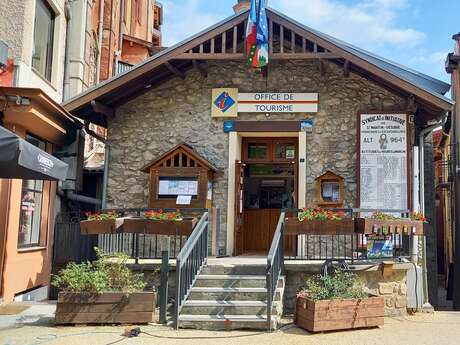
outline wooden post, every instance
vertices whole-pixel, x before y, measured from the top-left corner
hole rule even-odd
[[[162,258],[160,274],[159,307],[160,307],[159,318],[159,324],[167,324],[167,313],[168,291],[169,265],[170,247],[170,238],[171,237],[167,236],[162,242]]]

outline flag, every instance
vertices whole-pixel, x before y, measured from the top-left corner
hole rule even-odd
[[[251,0],[251,6],[247,25],[246,32],[246,51],[249,61],[248,59],[248,64],[250,64],[251,58],[250,59],[251,53],[253,53],[256,47],[257,39],[257,15],[256,0]]]
[[[259,5],[257,10],[256,1],[252,0],[251,2],[251,6],[246,34],[246,46],[248,58],[248,65],[256,68],[265,67],[268,63],[268,21],[266,13],[265,4],[265,0],[259,0]]]
[[[268,48],[268,22],[265,5],[265,0],[259,0],[259,12],[257,26],[257,49],[258,67],[263,67],[267,65],[269,57]]]

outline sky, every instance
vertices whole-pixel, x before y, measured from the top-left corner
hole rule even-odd
[[[267,0],[269,6],[312,28],[326,33],[386,58],[446,82],[450,82],[450,76],[445,72],[444,65],[448,53],[453,51],[453,35],[460,32],[460,0]],[[238,1],[235,0],[160,0],[164,7],[163,46],[171,46],[233,14],[232,6]]]

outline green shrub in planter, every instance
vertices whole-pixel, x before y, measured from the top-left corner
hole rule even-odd
[[[364,290],[363,285],[353,273],[340,270],[336,270],[332,274],[325,276],[316,276],[307,280],[305,289],[298,294],[296,303],[295,320],[296,325],[309,331],[314,332],[318,332],[367,327],[375,327],[383,325],[384,321],[384,297],[370,297]]]
[[[305,289],[298,294],[305,295],[311,300],[315,301],[324,300],[366,298],[368,295],[364,292],[363,285],[355,274],[338,269],[336,269],[333,273],[324,276],[320,275],[315,276],[307,280]]]
[[[95,248],[97,256],[97,260],[92,263],[70,263],[56,275],[52,276],[52,284],[59,289],[65,292],[85,292],[92,293],[115,292],[132,293],[144,290],[146,285],[143,274],[136,274],[130,271],[126,264],[129,257],[123,253],[109,254],[105,253],[97,248]]]

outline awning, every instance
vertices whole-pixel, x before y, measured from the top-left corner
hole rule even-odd
[[[0,178],[30,179],[43,180],[65,180],[67,175],[68,165],[39,148],[33,145],[0,125]]]

